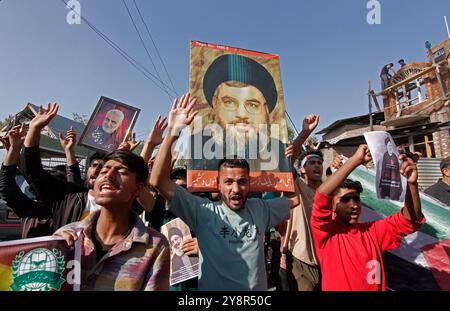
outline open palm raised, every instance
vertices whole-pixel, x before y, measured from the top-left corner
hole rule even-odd
[[[16,149],[20,149],[22,146],[27,132],[26,125],[24,124],[20,124],[15,126],[9,131],[7,136],[6,136],[9,140],[9,146],[10,146]]]
[[[74,148],[74,146],[76,142],[76,133],[73,128],[72,125],[67,132],[66,134],[66,138],[62,133],[59,133],[59,138],[61,146],[64,150],[66,152]]]
[[[31,121],[30,124],[30,128],[34,128],[40,130],[50,123],[50,121],[54,118],[58,111],[59,106],[57,103],[53,104],[48,103],[46,111],[45,109],[45,112],[42,106],[43,105],[40,105],[36,115]]]
[[[166,117],[162,119],[161,120],[161,115],[159,115],[153,126],[151,131],[148,136],[147,141],[149,143],[154,146],[156,146],[162,143],[163,139],[163,133],[167,126],[167,119]]]
[[[198,111],[192,111],[194,106],[196,102],[196,97],[190,101],[190,93],[186,93],[186,94],[182,96],[180,100],[176,99],[173,101],[171,110],[169,114],[168,125],[171,135],[178,136],[183,129],[191,123],[196,115],[197,115]]]

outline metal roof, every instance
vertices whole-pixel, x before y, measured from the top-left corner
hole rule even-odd
[[[48,126],[55,136],[57,137],[59,133],[60,132],[65,134],[68,129],[72,126],[73,128],[76,132],[79,138],[85,127],[86,126],[82,123],[78,122],[58,114],[51,121]],[[27,106],[31,107],[31,109],[35,115],[38,110],[38,106],[29,103]]]
[[[47,131],[44,130],[41,134],[40,145],[41,153],[42,157],[48,157],[60,155],[64,156],[64,152],[60,144],[58,136],[60,132],[64,134],[72,126],[77,134],[77,138],[79,138],[84,129],[85,125],[81,123],[60,115],[56,115],[51,121],[47,127]],[[3,129],[3,131],[8,131],[15,125],[21,123],[29,123],[34,117],[39,109],[38,106],[28,103],[22,110],[16,113],[12,122]],[[75,147],[75,155],[78,157],[87,157],[89,152],[87,148],[77,145]]]
[[[433,133],[449,126],[450,122],[444,122],[446,123],[438,122],[433,122],[433,123],[413,125],[399,128],[391,129],[386,129],[385,131],[390,133],[397,144],[405,143],[408,142],[408,137],[414,133],[414,135],[425,135]],[[357,146],[366,143],[363,135],[360,135],[344,139],[343,139],[335,143],[334,145],[339,146]]]
[[[334,129],[349,124],[369,125],[370,118],[370,114],[366,114],[364,115],[363,115],[337,120],[327,127],[316,133],[319,134],[324,134],[328,133]],[[383,120],[384,122],[384,112],[374,112],[373,115],[373,124],[375,125],[379,125]]]

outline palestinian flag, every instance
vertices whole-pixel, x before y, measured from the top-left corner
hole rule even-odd
[[[80,270],[80,261],[75,261],[75,252],[79,253],[78,248],[70,248],[64,239],[49,236],[37,238],[17,240],[0,243],[0,291],[66,291],[79,290]]]
[[[450,290],[450,208],[442,203],[425,194],[421,193],[422,211],[426,218],[426,222],[422,226],[420,230],[403,238],[401,246],[395,250],[386,253],[383,257],[388,287],[394,290],[415,290],[419,291],[428,290]],[[380,219],[399,211],[403,207],[403,203],[377,199],[375,187],[375,173],[361,166],[353,171],[349,178],[360,181],[364,189],[361,195],[361,199],[363,206],[361,221],[370,221]]]

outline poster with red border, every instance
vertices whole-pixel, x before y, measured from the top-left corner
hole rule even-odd
[[[196,98],[197,102],[194,108],[198,114],[188,129],[187,176],[188,190],[192,192],[212,192],[217,190],[218,163],[224,158],[245,158],[249,164],[251,176],[250,191],[294,191],[293,178],[289,162],[284,153],[288,142],[288,134],[285,116],[285,110],[278,55],[259,52],[215,44],[204,43],[197,41],[191,41],[190,52],[190,95]]]
[[[74,247],[69,247],[64,239],[57,237],[48,236],[43,237],[9,241],[0,243],[0,291],[80,291],[80,277],[81,269],[80,264],[81,254],[79,245],[76,241]]]

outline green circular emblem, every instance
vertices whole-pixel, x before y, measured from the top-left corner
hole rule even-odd
[[[44,248],[37,248],[25,253],[22,251],[16,256],[12,263],[12,269],[14,282],[11,286],[12,291],[41,291],[60,290],[61,286],[64,281],[62,274],[65,264],[64,257],[59,250],[55,249],[51,251]]]

